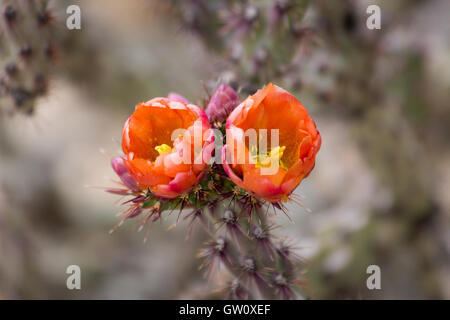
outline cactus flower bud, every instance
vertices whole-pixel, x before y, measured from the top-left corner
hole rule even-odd
[[[135,179],[131,176],[126,168],[124,163],[124,159],[120,157],[116,157],[111,160],[111,165],[113,169],[126,187],[133,191],[139,191],[139,187]]]
[[[211,98],[205,111],[208,116],[212,121],[217,122],[225,122],[229,114],[235,109],[239,102],[238,97],[236,93],[230,86],[226,84],[221,84],[217,89]]]

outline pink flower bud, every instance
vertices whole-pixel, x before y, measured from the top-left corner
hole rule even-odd
[[[220,122],[224,122],[227,118],[230,113],[234,110],[239,103],[238,97],[236,93],[228,84],[223,84],[218,87],[216,91],[211,98],[207,107],[205,111],[210,120]]]
[[[111,165],[113,169],[119,177],[126,187],[133,191],[139,191],[139,189],[138,185],[136,181],[129,173],[125,166],[123,158],[119,157],[118,157],[111,159]]]

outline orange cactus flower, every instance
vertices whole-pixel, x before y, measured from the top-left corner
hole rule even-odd
[[[242,102],[229,116],[226,123],[227,135],[227,143],[222,150],[222,160],[224,169],[234,183],[252,193],[270,202],[277,202],[281,200],[287,200],[289,196],[302,180],[308,176],[315,164],[315,157],[321,146],[321,137],[314,122],[303,105],[292,95],[280,87],[270,83]],[[250,145],[246,138],[249,129],[255,129],[259,141],[263,138],[260,133],[266,132],[265,136],[268,140],[265,151],[258,150],[260,142],[256,145]],[[272,134],[274,128],[278,134],[278,145],[272,145]],[[275,170],[270,174],[265,174],[263,169],[275,164]]]
[[[132,114],[125,123],[122,134],[122,149],[125,154],[124,163],[128,171],[137,182],[142,190],[149,188],[151,192],[158,196],[166,198],[174,198],[192,189],[199,181],[206,168],[214,147],[214,135],[206,115],[202,109],[195,105],[187,103],[181,99],[155,98],[144,103],[139,103]]]

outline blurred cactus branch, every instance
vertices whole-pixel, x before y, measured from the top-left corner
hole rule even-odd
[[[228,63],[241,84],[249,83],[259,86],[270,81],[274,81],[292,68],[295,54],[305,33],[301,22],[306,12],[309,2],[308,0],[245,1],[220,1],[216,0],[206,1],[202,0],[184,1],[173,0],[174,13],[181,19],[186,29],[191,31],[201,39],[206,47],[227,58]]]
[[[54,13],[46,0],[18,1],[11,1],[5,0],[0,2],[0,50],[2,58],[0,62],[0,113],[6,113],[17,111],[27,114],[33,113],[36,99],[47,93],[49,79],[58,55],[61,38],[57,20]]]

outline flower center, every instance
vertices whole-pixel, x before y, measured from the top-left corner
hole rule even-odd
[[[160,155],[164,154],[171,151],[172,148],[166,144],[162,144],[157,146],[156,145],[155,149],[159,154]]]
[[[256,162],[255,167],[258,168],[264,167],[266,168],[272,166],[272,163],[277,162],[282,169],[287,170],[289,169],[285,166],[285,165],[281,159],[286,148],[286,146],[278,146],[272,149],[266,154],[259,154],[258,149],[256,146],[252,146],[251,151],[251,153],[252,159]]]

